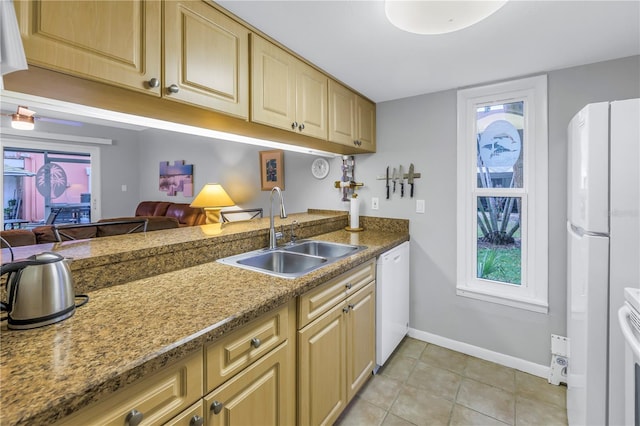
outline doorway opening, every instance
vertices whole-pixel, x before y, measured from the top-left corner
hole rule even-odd
[[[17,141],[3,141],[3,217],[4,229],[33,228],[44,224],[65,223],[89,223],[99,219],[98,207],[99,183],[96,176],[96,165],[99,152],[97,148],[60,144],[42,144],[37,142]]]

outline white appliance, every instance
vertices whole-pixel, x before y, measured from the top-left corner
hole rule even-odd
[[[376,370],[383,365],[404,337],[408,331],[409,320],[410,246],[408,241],[380,255],[377,261],[376,290]]]
[[[640,288],[625,288],[625,304],[619,309],[618,313],[619,325],[626,341],[625,366],[624,416],[626,425],[640,426]]]
[[[638,286],[640,279],[640,99],[588,104],[569,123],[568,172],[568,260],[567,333],[569,340],[569,351],[567,405],[569,425],[619,426],[624,424],[624,340],[617,322],[617,310],[623,303],[623,288]]]

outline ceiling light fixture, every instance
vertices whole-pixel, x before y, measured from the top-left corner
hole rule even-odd
[[[13,129],[24,130],[34,130],[34,116],[35,112],[30,110],[26,107],[18,106],[17,112],[11,115],[12,121],[11,125]]]
[[[486,1],[432,0],[385,0],[385,13],[389,21],[395,26],[405,31],[418,34],[429,35],[449,33],[463,29],[473,25],[488,17],[506,4],[507,0]]]

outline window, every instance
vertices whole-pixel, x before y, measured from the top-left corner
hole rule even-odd
[[[71,222],[76,223],[89,222],[100,218],[99,148],[59,142],[55,143],[32,140],[3,138],[1,145],[4,159],[3,170],[3,199],[6,206],[12,205],[12,209],[4,208],[4,225],[13,221],[19,222],[21,227],[30,228],[53,220],[57,223]]]
[[[458,91],[458,147],[457,168],[458,172],[457,251],[457,294],[459,295],[545,313],[548,308],[548,260],[547,151],[547,90],[546,75]]]

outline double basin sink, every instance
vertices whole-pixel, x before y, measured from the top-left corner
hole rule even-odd
[[[344,244],[313,240],[304,240],[273,249],[262,249],[220,259],[217,262],[285,278],[297,278],[317,269],[364,250],[366,246]]]

